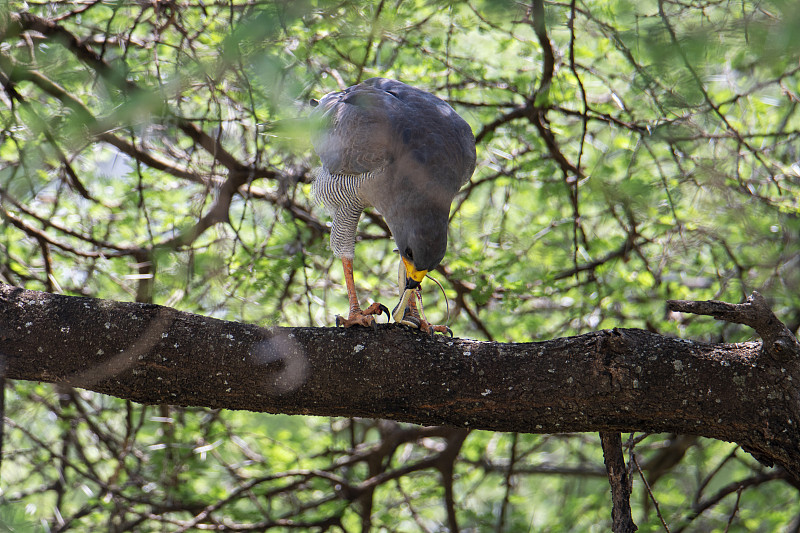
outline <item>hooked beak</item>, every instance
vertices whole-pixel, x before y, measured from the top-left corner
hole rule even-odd
[[[405,289],[414,289],[420,286],[421,281],[426,275],[428,271],[426,270],[418,271],[411,262],[404,257],[401,257],[406,270],[406,278]]]

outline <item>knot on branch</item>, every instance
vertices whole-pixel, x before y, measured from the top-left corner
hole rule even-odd
[[[762,351],[774,359],[779,361],[800,360],[800,344],[797,339],[787,327],[777,318],[770,308],[765,298],[755,290],[743,303],[733,304],[717,301],[697,301],[671,300],[666,303],[669,311],[711,316],[719,320],[746,325],[754,329],[762,340]]]

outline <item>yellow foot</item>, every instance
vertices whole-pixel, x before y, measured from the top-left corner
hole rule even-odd
[[[371,327],[377,331],[377,324],[373,315],[379,315],[383,313],[389,314],[388,309],[383,305],[377,302],[370,305],[365,311],[358,308],[351,309],[349,317],[345,318],[339,315],[336,316],[336,325],[347,328],[355,325],[359,325],[365,327]]]

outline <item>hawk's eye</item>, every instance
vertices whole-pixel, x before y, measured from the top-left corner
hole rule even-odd
[[[406,248],[405,253],[406,256],[409,260],[413,260],[413,254],[411,249],[410,248]]]

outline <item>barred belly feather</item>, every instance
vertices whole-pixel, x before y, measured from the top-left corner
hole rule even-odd
[[[357,226],[360,216],[367,204],[362,199],[359,191],[362,184],[373,177],[374,173],[370,172],[356,175],[346,174],[332,174],[322,167],[313,170],[314,178],[312,185],[312,194],[315,201],[322,203],[332,220],[330,243],[334,255],[338,257],[354,258],[354,249]]]

